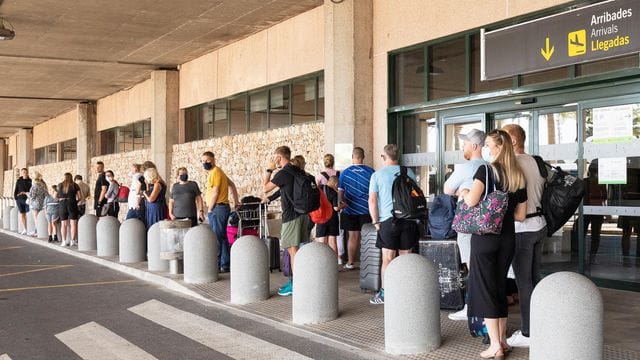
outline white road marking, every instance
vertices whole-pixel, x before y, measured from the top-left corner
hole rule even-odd
[[[280,346],[268,342],[221,324],[205,318],[176,308],[155,300],[151,300],[128,309],[128,310],[140,316],[165,327],[217,351],[235,359],[312,359],[303,355]]]
[[[94,322],[90,322],[77,327],[55,335],[58,339],[83,359],[92,360],[123,360],[127,359],[136,360],[150,360],[157,359],[138,347],[104,327]]]
[[[9,358],[9,355],[5,354],[1,354],[3,355],[0,355],[0,360],[12,360],[10,356]]]

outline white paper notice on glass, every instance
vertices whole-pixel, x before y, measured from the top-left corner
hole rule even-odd
[[[335,169],[340,170],[344,169],[352,164],[352,159],[353,143],[336,143],[335,146],[335,152],[334,156],[335,160]]]
[[[611,142],[628,141],[633,139],[633,105],[622,105],[600,108],[595,108],[592,110],[593,122],[593,142]]]
[[[620,158],[600,158],[598,162],[598,184],[627,184],[627,160],[625,156]]]

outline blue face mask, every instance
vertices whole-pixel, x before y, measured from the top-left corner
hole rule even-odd
[[[186,182],[188,179],[188,174],[180,174],[179,178],[181,181]]]
[[[206,170],[211,170],[213,167],[212,163],[208,162],[204,162],[206,163],[203,163],[203,168]]]

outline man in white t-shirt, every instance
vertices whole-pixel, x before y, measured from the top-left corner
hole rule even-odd
[[[517,161],[525,175],[527,195],[527,218],[522,222],[515,221],[516,242],[515,253],[512,263],[519,294],[519,302],[521,314],[521,329],[516,331],[507,340],[508,346],[523,347],[529,347],[530,300],[534,288],[541,278],[540,273],[540,267],[544,240],[546,236],[546,220],[539,211],[541,207],[541,199],[546,179],[541,176],[536,160],[524,152],[526,135],[524,129],[516,124],[510,124],[502,127],[511,137]]]
[[[460,134],[459,137],[463,142],[463,156],[468,162],[463,164],[457,165],[454,171],[449,177],[444,185],[444,193],[450,195],[457,195],[461,189],[470,189],[473,184],[473,178],[478,168],[487,163],[482,157],[482,149],[484,145],[486,134],[481,130],[473,129],[466,134]],[[457,233],[457,241],[461,256],[461,262],[466,263],[469,267],[471,234]],[[467,308],[466,305],[463,309],[457,312],[449,314],[448,319],[462,321],[467,321]]]
[[[125,219],[144,219],[144,208],[140,205],[143,205],[142,194],[141,186],[144,181],[143,175],[141,171],[141,164],[132,164],[131,169],[129,175],[131,181],[129,189],[128,202],[128,211]]]

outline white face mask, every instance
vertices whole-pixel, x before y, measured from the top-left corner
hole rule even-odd
[[[483,147],[481,151],[482,153],[482,158],[486,161],[492,163],[495,159],[495,158],[492,154],[491,156],[490,149],[487,147]]]

